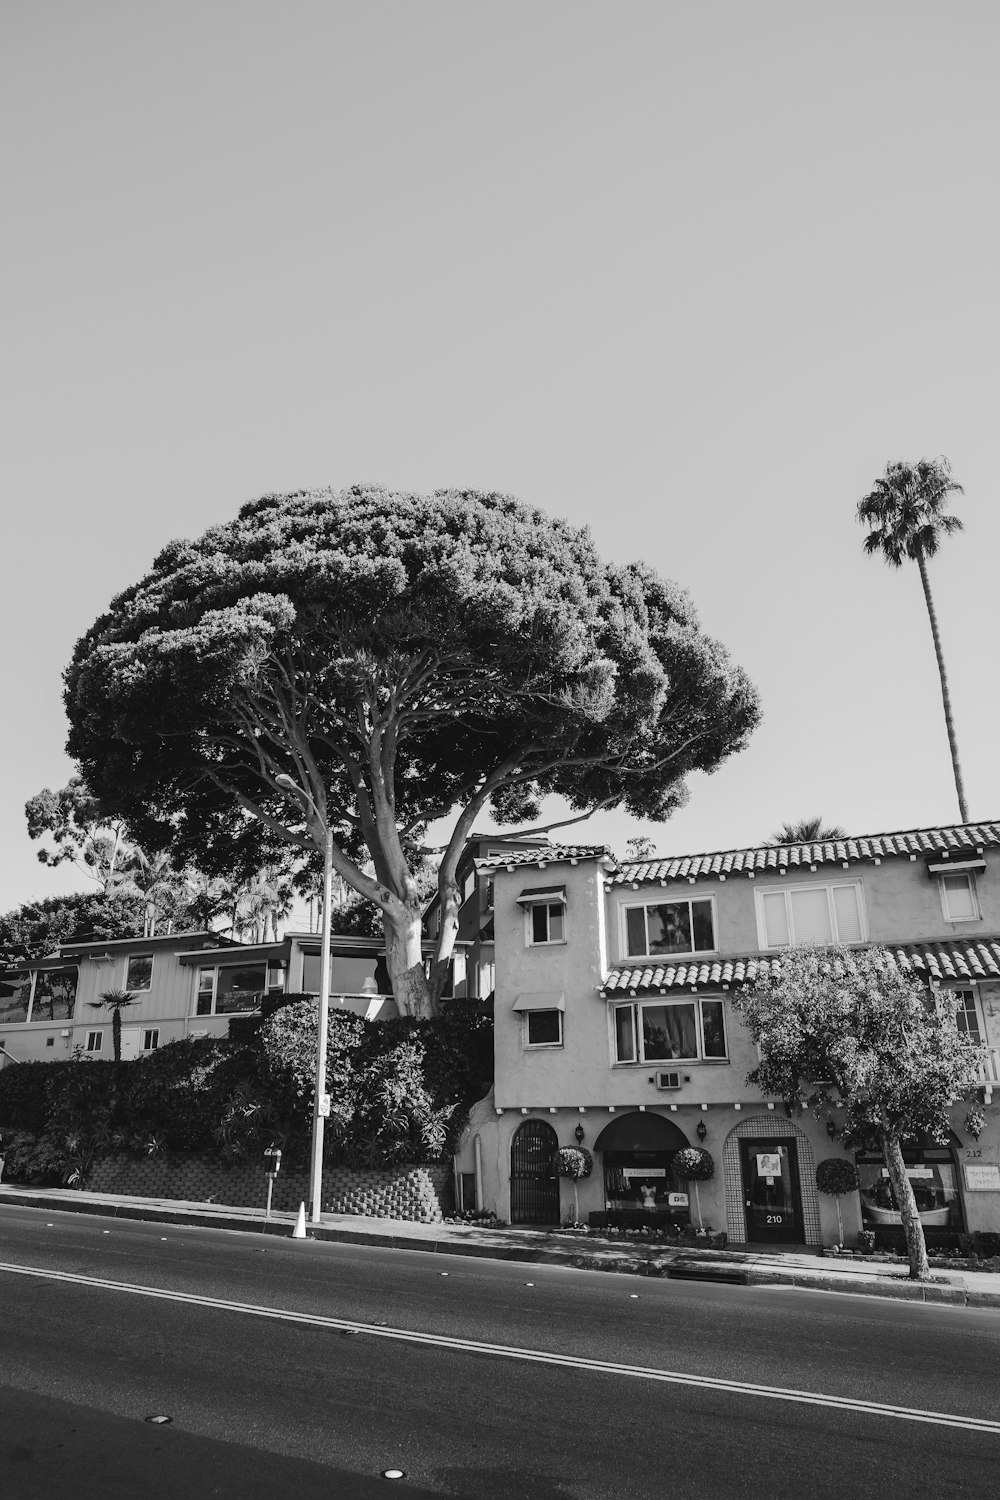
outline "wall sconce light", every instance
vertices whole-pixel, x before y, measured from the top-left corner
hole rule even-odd
[[[702,1142],[706,1139],[708,1132],[704,1120],[699,1120],[695,1132],[700,1142]]]
[[[830,1139],[833,1140],[837,1138],[837,1128],[832,1119],[827,1121],[826,1126],[826,1131]]]
[[[585,1138],[585,1133],[582,1124],[578,1124],[576,1127],[574,1132],[575,1138],[578,1144],[582,1144]]]

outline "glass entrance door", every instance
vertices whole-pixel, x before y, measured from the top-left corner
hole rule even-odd
[[[796,1142],[789,1138],[741,1140],[740,1146],[748,1243],[804,1243],[804,1229]]]

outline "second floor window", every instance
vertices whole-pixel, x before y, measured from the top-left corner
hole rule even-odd
[[[614,1007],[614,1062],[619,1063],[646,1063],[662,1061],[724,1060],[728,1057],[723,1000],[705,998],[686,1002],[639,1002]]]
[[[561,903],[533,904],[529,909],[529,923],[530,941],[533,945],[552,943],[561,943],[564,939],[564,909]]]
[[[716,945],[713,900],[706,898],[625,907],[625,952],[631,957],[708,952],[715,951]]]
[[[943,911],[946,920],[950,922],[976,921],[980,916],[974,877],[967,873],[941,875],[941,892]]]
[[[758,934],[761,948],[775,948],[798,944],[858,943],[866,939],[862,896],[860,882],[839,882],[827,885],[810,884],[756,891]]]
[[[225,966],[199,969],[196,1014],[200,1016],[259,1011],[262,998],[271,989],[279,991],[283,988],[283,975],[277,970],[270,971],[264,962],[258,964]]]
[[[149,954],[133,954],[128,957],[126,981],[125,988],[132,992],[150,991],[153,967],[153,954]]]
[[[970,1044],[979,1045],[983,1042],[983,1031],[975,991],[971,988],[961,988],[950,992],[957,1003],[955,1018],[958,1031]]]

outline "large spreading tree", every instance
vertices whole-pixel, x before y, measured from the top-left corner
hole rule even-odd
[[[70,749],[105,816],[120,816],[143,848],[165,847],[204,870],[253,872],[291,846],[315,866],[330,831],[334,874],[382,913],[394,995],[403,1014],[432,1014],[444,983],[457,929],[456,862],[477,818],[489,811],[504,827],[537,818],[544,797],[562,795],[579,819],[600,808],[622,807],[638,818],[663,820],[686,799],[685,778],[694,770],[711,771],[745,743],[759,716],[756,691],[720,644],[703,633],[687,594],[643,563],[610,566],[599,558],[589,534],[503,495],[446,491],[430,497],[357,487],[263,497],[196,540],[168,544],[145,577],[121,594],[79,642],[65,677]],[[428,976],[421,952],[422,895],[415,874],[427,825],[447,815],[451,832],[437,873],[443,919]]]
[[[836,1118],[847,1148],[880,1148],[901,1216],[912,1277],[927,1278],[929,1271],[922,1226],[901,1149],[904,1140],[926,1134],[945,1143],[949,1138],[949,1109],[977,1086],[982,1053],[956,1027],[954,997],[945,989],[932,994],[913,972],[903,969],[886,950],[833,947],[790,948],[771,964],[768,974],[732,998],[759,1050],[761,1061],[746,1080],[767,1094]]]

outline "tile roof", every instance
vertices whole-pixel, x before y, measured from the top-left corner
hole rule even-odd
[[[852,837],[797,845],[770,845],[625,863],[609,878],[612,886],[745,874],[772,873],[829,864],[839,864],[896,857],[939,854],[943,857],[968,854],[992,847],[1000,847],[1000,821]]]
[[[605,845],[594,846],[576,845],[572,846],[549,845],[530,850],[521,850],[488,856],[475,860],[477,870],[501,868],[512,869],[523,866],[536,866],[540,868],[552,863],[607,859],[617,864],[611,850]]]
[[[755,955],[741,957],[700,960],[696,959],[612,968],[599,992],[608,997],[676,992],[693,988],[726,988],[750,983],[780,968],[780,955]],[[1000,979],[1000,939],[929,942],[899,945],[881,944],[899,966],[935,981],[970,981],[984,979]]]

